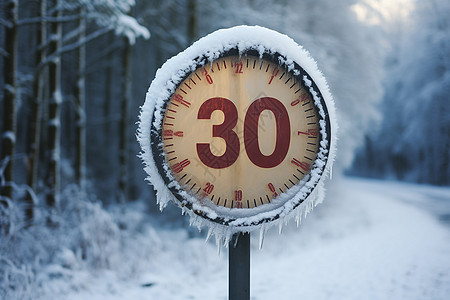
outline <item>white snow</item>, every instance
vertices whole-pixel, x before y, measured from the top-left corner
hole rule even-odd
[[[115,34],[118,35],[126,36],[130,44],[134,45],[137,38],[142,37],[145,39],[150,39],[150,33],[148,29],[138,23],[136,19],[130,16],[124,15],[119,15],[117,22],[114,26]]]
[[[11,84],[5,84],[3,89],[9,93],[14,95],[16,90]]]
[[[281,236],[276,230],[269,230],[266,235],[263,249],[258,251],[258,236],[252,235],[251,270],[251,299],[409,299],[447,299],[450,292],[450,221],[442,216],[450,216],[450,187],[435,187],[389,182],[343,178],[328,191],[326,204],[317,207],[314,213],[309,215],[301,227],[287,226]],[[174,300],[199,299],[227,299],[227,260],[226,249],[219,255],[214,244],[204,242],[204,237],[189,237],[187,229],[161,228],[154,222],[147,225],[123,241],[125,250],[118,253],[123,260],[95,272],[89,272],[81,267],[75,268],[74,255],[64,249],[57,259],[57,264],[49,267],[40,274],[41,287],[34,291],[46,299],[94,299],[99,300],[130,299],[169,299]],[[142,213],[139,209],[129,208],[126,218],[134,220]],[[71,266],[63,269],[62,264]]]
[[[12,131],[5,131],[2,135],[2,139],[6,140],[10,140],[11,143],[15,144],[16,142],[16,136],[14,132]]]
[[[135,44],[136,39],[140,37],[146,39],[150,39],[150,31],[142,25],[133,17],[129,15],[131,10],[136,4],[134,0],[66,0],[60,4],[65,10],[72,11],[82,9],[87,19],[95,22],[101,27],[106,27],[114,30],[116,35],[126,37],[131,45]]]
[[[55,118],[49,119],[48,124],[49,127],[58,127],[58,129],[61,125],[61,123],[59,117],[57,117]]]
[[[335,119],[334,102],[328,88],[326,81],[321,72],[317,69],[317,65],[306,50],[289,37],[269,29],[257,26],[237,26],[231,28],[218,30],[201,39],[182,52],[168,60],[158,71],[148,90],[145,102],[141,109],[139,127],[137,137],[142,149],[140,156],[145,165],[145,170],[148,175],[147,179],[154,187],[157,192],[157,200],[161,208],[165,207],[170,200],[180,206],[190,216],[192,225],[199,228],[208,227],[211,234],[215,235],[218,242],[226,241],[236,232],[248,232],[261,229],[263,235],[265,230],[274,225],[283,226],[291,217],[296,217],[297,223],[321,201],[324,195],[323,186],[324,177],[328,175],[335,157],[337,124]],[[151,124],[158,130],[161,126],[163,106],[185,75],[199,66],[198,57],[205,57],[210,61],[218,58],[222,53],[233,48],[237,48],[241,54],[250,49],[257,49],[261,57],[265,53],[279,53],[286,57],[280,62],[285,64],[290,71],[295,69],[294,62],[298,63],[312,78],[321,92],[328,110],[331,126],[331,143],[329,153],[323,148],[315,161],[309,180],[316,187],[312,192],[310,185],[297,186],[289,190],[289,194],[282,194],[270,204],[251,209],[241,210],[235,216],[236,210],[204,205],[195,198],[182,191],[181,193],[193,206],[193,210],[185,209],[183,205],[173,196],[159,174],[153,157],[150,138]],[[219,214],[233,219],[229,226],[221,225],[200,217],[192,211],[199,210],[206,216],[213,219]],[[310,80],[304,78],[305,83],[310,89],[321,115],[325,115],[317,93],[312,86]],[[323,139],[320,146],[327,147],[325,143],[326,135],[324,121],[320,125]],[[259,221],[270,219],[276,216],[281,216],[268,224]],[[168,178],[173,178],[167,165],[164,167]],[[169,183],[181,189],[175,181]],[[320,166],[326,165],[324,173]],[[301,200],[305,201],[296,207]]]

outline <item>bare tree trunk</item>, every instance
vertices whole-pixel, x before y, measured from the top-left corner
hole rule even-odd
[[[58,55],[49,65],[49,90],[50,94],[49,109],[48,140],[49,160],[49,175],[47,178],[48,191],[46,201],[51,214],[56,212],[59,204],[60,166],[60,106],[62,101],[61,88],[61,59]],[[55,22],[50,25],[50,35],[53,39],[49,45],[49,54],[57,53],[61,46],[62,28],[61,24],[59,22]],[[52,17],[57,18],[61,15],[59,9],[55,9]],[[53,3],[55,8],[57,8],[59,4],[59,0],[54,0]],[[53,223],[50,218],[50,223]]]
[[[85,154],[86,134],[86,121],[85,98],[85,76],[86,54],[86,46],[84,44],[79,47],[78,51],[77,82],[75,92],[76,118],[76,152],[75,171],[77,184],[78,184],[82,193],[85,189],[85,175],[86,162]],[[84,40],[86,32],[86,21],[83,15],[83,9],[80,12],[80,18],[78,25],[80,32],[79,39],[80,41]]]
[[[131,100],[131,46],[126,38],[125,40],[126,45],[125,47],[123,57],[123,77],[122,75],[123,85],[122,89],[123,93],[121,101],[121,116],[119,124],[119,130],[120,134],[119,139],[119,173],[119,203],[125,203],[127,199],[127,181],[128,173],[127,169],[128,161],[128,134],[129,112],[129,104]]]
[[[0,230],[7,234],[9,230],[9,221],[7,221],[9,217],[3,214],[7,214],[8,201],[12,201],[13,195],[13,189],[12,185],[13,181],[13,158],[15,149],[16,121],[15,107],[16,99],[17,47],[17,32],[18,4],[18,0],[10,0],[6,6],[5,12],[7,25],[5,27],[5,42],[4,46],[7,54],[7,56],[3,63],[4,88],[3,103],[3,123],[2,150],[0,162],[7,162],[3,174],[0,174]]]
[[[197,0],[189,0],[188,3],[188,10],[189,14],[187,30],[188,39],[188,43],[191,44],[198,38],[198,33],[197,6]]]
[[[105,145],[109,145],[110,141],[111,127],[111,102],[113,101],[112,96],[112,75],[113,69],[112,65],[113,55],[112,51],[107,54],[106,58],[107,64],[105,77],[105,97],[103,109],[104,113],[104,129]],[[115,36],[112,34],[108,34],[108,45],[112,46],[114,44]]]
[[[44,86],[43,71],[36,73],[33,84],[33,100],[31,104],[31,109],[32,113],[30,123],[30,133],[27,154],[28,164],[29,170],[28,168],[27,184],[34,192],[36,189],[36,183],[37,179],[39,155],[40,141],[41,104],[42,103]],[[36,44],[37,42],[36,65],[37,67],[45,60],[45,52],[42,46],[47,37],[46,21],[44,19],[46,12],[47,0],[41,0],[38,16],[42,19],[38,26]],[[28,193],[25,199],[26,203],[25,212],[26,223],[30,224],[33,222],[34,214],[34,204],[33,195]]]
[[[114,33],[109,33],[106,40],[108,45],[116,50],[116,51],[108,51],[106,56],[105,83],[103,106],[103,127],[102,142],[108,147],[110,147],[112,143],[112,137],[115,136],[116,131],[114,127],[117,126],[112,113],[112,103],[116,103],[116,101],[120,99],[120,96],[113,92],[114,77],[118,77],[114,73],[113,59],[115,54],[114,53],[121,49],[116,47],[117,43],[116,37]],[[112,163],[117,161],[116,152],[106,151],[102,157],[104,166],[110,166]],[[116,190],[109,194],[118,198],[117,194],[117,190]],[[118,178],[112,177],[114,181]],[[117,172],[114,172],[115,176],[117,176]],[[108,168],[102,169],[108,171]]]

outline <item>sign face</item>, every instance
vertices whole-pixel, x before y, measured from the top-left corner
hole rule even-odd
[[[246,209],[268,204],[276,197],[300,182],[309,172],[318,152],[319,140],[319,119],[317,109],[307,89],[292,72],[288,72],[273,61],[250,55],[244,56],[233,55],[223,57],[197,69],[183,80],[171,98],[165,110],[161,133],[165,158],[176,180],[185,191],[198,197],[199,201],[210,201],[216,205],[229,208]]]
[[[140,141],[145,153],[142,158],[149,166],[151,161],[164,182],[164,188],[157,179],[150,179],[159,190],[170,191],[180,206],[192,216],[199,216],[214,224],[233,228],[237,231],[247,231],[252,227],[284,218],[310,196],[318,184],[327,166],[331,144],[331,125],[327,102],[313,79],[298,62],[278,52],[264,50],[264,45],[251,45],[246,48],[229,47],[229,43],[222,50],[211,55],[205,52],[197,53],[188,67],[173,74],[164,74],[168,82],[161,91],[162,96],[154,100],[150,112],[146,111],[145,104],[141,116]],[[149,154],[145,132],[151,135],[151,157],[144,156]],[[146,105],[155,89],[153,83],[147,96]],[[152,117],[152,123],[143,120],[145,114]],[[151,131],[146,127],[151,123]]]

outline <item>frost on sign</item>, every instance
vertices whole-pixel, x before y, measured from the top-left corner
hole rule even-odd
[[[146,166],[149,182],[155,186],[159,203],[163,208],[171,199],[191,216],[193,222],[200,226],[207,225],[212,233],[226,238],[237,232],[246,232],[283,222],[292,215],[300,217],[309,211],[320,200],[322,178],[330,169],[334,154],[334,105],[324,78],[318,70],[314,61],[304,49],[285,35],[260,27],[240,26],[215,32],[203,38],[181,53],[167,61],[157,73],[150,87],[140,115],[138,138],[143,151],[141,156]]]

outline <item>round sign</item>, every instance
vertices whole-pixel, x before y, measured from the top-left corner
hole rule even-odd
[[[198,217],[209,225],[232,227],[234,231],[246,231],[285,218],[294,210],[303,211],[310,208],[315,198],[303,209],[298,209],[318,188],[322,176],[330,166],[330,151],[332,147],[332,101],[324,80],[309,55],[288,37],[264,28],[242,26],[216,32],[202,39],[164,65],[159,71],[149,90],[141,115],[139,133],[139,140],[144,151],[142,157],[146,163],[151,182],[160,194],[159,201],[165,205],[167,195],[193,216]]]

